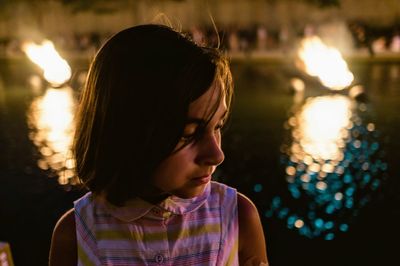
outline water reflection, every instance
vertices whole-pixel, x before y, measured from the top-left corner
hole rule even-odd
[[[382,179],[382,173],[386,171],[387,165],[382,159],[382,154],[378,140],[378,134],[373,123],[369,121],[370,112],[366,103],[342,94],[333,94],[307,98],[304,104],[297,106],[285,126],[288,133],[288,139],[282,147],[282,162],[285,166],[287,187],[287,194],[274,196],[270,207],[265,213],[266,218],[274,216],[285,221],[288,228],[295,230],[300,234],[310,238],[321,237],[327,240],[332,240],[337,232],[346,232],[353,217],[358,214],[358,210],[366,204],[372,197],[373,193],[380,186]],[[352,96],[357,95],[353,89]]]
[[[0,77],[0,108],[5,108],[6,97],[5,94],[5,88],[3,80],[1,76]]]
[[[75,111],[76,105],[72,88],[68,87],[60,88],[48,88],[43,96],[37,97],[32,103],[29,109],[27,118],[30,130],[29,137],[38,148],[42,157],[38,162],[38,166],[44,170],[50,169],[56,172],[60,184],[74,184],[75,180],[72,178],[74,174],[73,170],[75,165],[74,161],[70,157],[70,147],[72,140],[72,136],[74,129],[73,115]]]
[[[390,75],[390,79],[391,81],[395,81],[399,79],[400,77],[400,67],[398,65],[394,64],[390,66],[389,71]]]
[[[302,109],[289,120],[290,126],[294,129],[292,132],[293,142],[291,150],[295,161],[305,159],[306,162],[310,162],[310,158],[317,160],[328,160],[337,161],[342,155],[341,151],[344,146],[347,132],[346,127],[351,127],[350,118],[352,114],[351,109],[351,103],[349,98],[341,95],[325,96],[308,99]]]

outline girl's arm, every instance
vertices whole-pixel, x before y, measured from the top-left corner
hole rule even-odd
[[[258,212],[256,207],[249,198],[238,192],[238,205],[239,227],[239,265],[268,265],[266,247],[264,235],[262,226]]]
[[[74,209],[71,209],[64,214],[57,223],[54,229],[52,238],[51,243],[49,261],[49,266],[71,266],[77,264],[77,250],[76,237],[75,226]]]

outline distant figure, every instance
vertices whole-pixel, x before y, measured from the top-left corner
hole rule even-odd
[[[232,53],[235,53],[240,52],[240,40],[238,35],[236,31],[232,31],[229,35],[228,43],[229,47],[229,51]]]
[[[206,41],[205,36],[203,32],[200,28],[196,27],[193,27],[191,30],[192,39],[197,45],[202,46],[206,44]]]
[[[375,52],[373,48],[371,36],[371,33],[367,30],[366,26],[365,26],[360,23],[355,22],[350,24],[349,27],[354,37],[357,44],[358,48],[367,48],[368,52],[371,57],[375,56]]]
[[[399,53],[400,51],[400,33],[395,33],[393,37],[390,44],[390,51],[393,52]]]
[[[304,31],[304,35],[305,39],[307,37],[312,37],[312,36],[316,35],[316,30],[314,25],[308,24],[306,25],[305,26]]]
[[[231,187],[211,180],[211,176],[224,159],[224,154],[221,148],[221,130],[229,114],[232,92],[232,78],[227,61],[218,50],[199,46],[171,28],[159,25],[141,25],[123,30],[109,39],[97,54],[90,68],[80,104],[73,147],[78,178],[91,191],[75,202],[74,207],[61,218],[54,229],[50,253],[50,265],[211,265],[268,265],[264,235],[257,209],[249,199]]]
[[[267,28],[266,30],[265,26],[261,26],[257,27],[257,49],[260,51],[264,51],[267,49],[268,33]]]
[[[281,51],[285,53],[289,50],[290,46],[290,34],[289,27],[285,25],[283,25],[280,30],[279,33],[279,44]]]
[[[386,40],[384,36],[377,38],[372,41],[372,48],[375,54],[378,53],[382,53],[386,51]]]

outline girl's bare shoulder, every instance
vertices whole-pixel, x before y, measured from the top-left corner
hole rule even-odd
[[[53,233],[53,237],[55,233],[57,237],[58,236],[63,237],[67,237],[69,238],[73,236],[71,235],[75,236],[75,219],[74,209],[70,209],[60,218],[56,224]],[[74,232],[74,234],[69,234],[73,232]]]
[[[267,259],[265,239],[261,221],[257,208],[253,202],[249,198],[242,194],[238,192],[238,207],[239,229],[239,257],[240,265],[268,265]]]
[[[238,198],[237,196],[238,203],[239,219],[241,215],[242,216],[246,216],[244,217],[249,218],[248,216],[252,216],[256,215],[257,218],[258,216],[258,211],[256,207],[252,201],[246,196],[243,194],[238,192]]]
[[[76,265],[77,257],[76,231],[75,224],[74,209],[70,209],[59,219],[54,228],[51,243],[49,261],[49,266],[56,265]]]

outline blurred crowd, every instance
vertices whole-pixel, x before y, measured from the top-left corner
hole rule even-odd
[[[319,35],[319,31],[317,26],[307,25],[300,30],[296,31],[288,27],[283,27],[279,30],[273,30],[264,25],[255,25],[245,28],[233,27],[216,30],[212,27],[193,27],[184,32],[189,35],[197,43],[201,45],[218,46],[223,50],[231,54],[250,53],[267,53],[285,54],[295,47],[296,43],[303,38],[312,35]],[[361,23],[347,23],[346,27],[351,40],[348,40],[352,47],[351,52],[356,53],[360,52],[372,56],[378,54],[400,54],[400,27],[395,26],[383,29],[375,29],[366,26]],[[63,54],[71,56],[93,56],[104,41],[112,35],[112,33],[104,33],[90,32],[92,33],[50,36],[47,38],[52,41],[57,49]],[[0,38],[0,57],[15,57],[24,55],[21,48],[26,40],[19,38]]]

